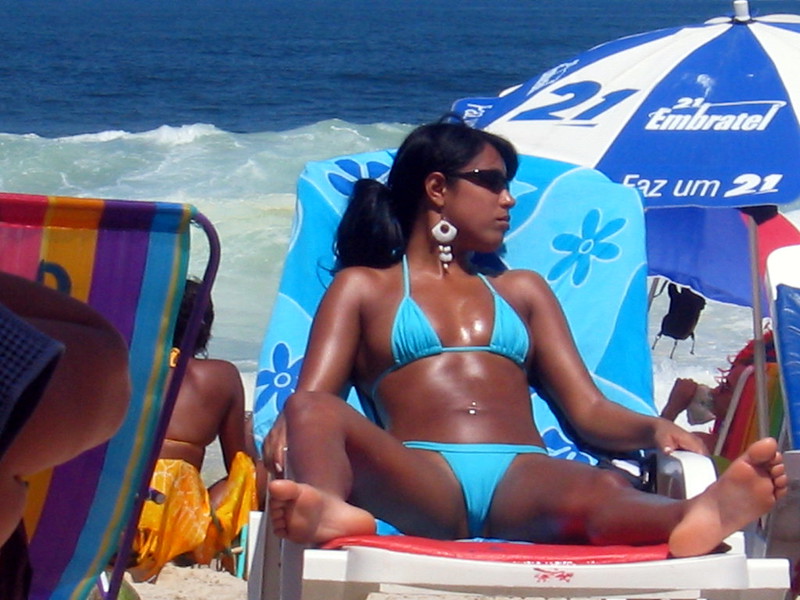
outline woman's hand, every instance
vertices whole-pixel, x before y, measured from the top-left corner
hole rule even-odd
[[[282,477],[285,471],[285,464],[287,445],[287,431],[285,418],[281,412],[278,416],[263,443],[263,461],[265,466],[274,477],[278,478]]]
[[[658,419],[654,433],[654,443],[657,448],[668,454],[676,450],[686,450],[705,455],[709,454],[708,450],[701,438],[696,435],[681,428],[670,421],[663,419]]]

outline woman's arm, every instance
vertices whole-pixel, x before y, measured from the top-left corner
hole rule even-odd
[[[361,295],[358,290],[370,285],[364,269],[350,268],[339,272],[323,297],[313,323],[296,390],[324,392],[341,395],[351,377],[355,363],[361,334],[361,319],[360,315]],[[284,417],[280,413],[264,441],[262,456],[265,467],[274,473],[281,475],[285,461],[286,429]]]
[[[576,347],[560,304],[546,282],[535,273],[525,273],[521,283],[528,299],[528,323],[535,344],[530,373],[532,382],[537,382],[545,395],[557,403],[581,438],[591,445],[617,451],[625,451],[647,447],[656,447],[669,451],[681,448],[705,453],[705,447],[699,439],[666,420],[637,413],[608,400],[595,385]]]
[[[351,268],[338,273],[323,297],[313,322],[306,351],[298,381],[297,391],[320,391],[341,395],[352,375],[361,336],[361,290],[370,285],[365,269]]]
[[[225,398],[226,409],[219,426],[218,435],[227,472],[229,475],[237,452],[243,452],[249,455],[246,443],[245,422],[245,411],[244,392],[240,375],[236,366],[227,361],[217,360],[207,360],[210,372],[214,377],[216,392]]]

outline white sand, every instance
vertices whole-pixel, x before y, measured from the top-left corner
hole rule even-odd
[[[169,564],[164,567],[155,584],[147,583],[132,584],[142,600],[245,600],[247,596],[247,582],[233,576],[226,572],[219,572],[207,567],[179,567]]]

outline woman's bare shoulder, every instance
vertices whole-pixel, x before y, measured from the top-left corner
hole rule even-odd
[[[499,293],[517,309],[518,313],[526,319],[530,319],[535,315],[553,314],[560,310],[560,306],[549,284],[541,275],[533,271],[525,269],[514,269],[503,272],[491,280],[493,284]]]
[[[363,266],[351,266],[343,269],[337,272],[334,277],[334,283],[339,282],[340,284],[349,285],[355,283],[362,283],[379,279],[384,272],[389,269],[379,269]]]
[[[493,277],[492,280],[501,292],[505,292],[525,295],[532,294],[550,294],[551,290],[550,286],[542,276],[536,272],[526,269],[510,269],[499,274]]]
[[[189,362],[189,369],[198,372],[203,372],[212,374],[216,377],[234,378],[239,376],[238,368],[232,362],[223,359],[207,358],[195,358]]]
[[[243,385],[240,372],[232,362],[220,359],[204,358],[195,358],[190,361],[187,370],[187,377],[185,381],[190,381],[200,391],[204,391],[214,395],[226,396],[230,394],[220,394],[221,390],[236,392],[241,389]]]
[[[395,267],[380,269],[368,267],[357,266],[344,268],[336,274],[328,292],[340,294],[353,294],[359,297],[367,297],[382,293],[396,280],[391,275]]]
[[[394,270],[399,268],[399,262],[398,264],[383,268],[379,268],[364,266],[355,266],[347,267],[336,273],[335,279],[343,279],[347,281],[351,280],[362,281],[378,281],[386,278],[388,274]]]
[[[532,284],[538,284],[547,285],[543,277],[535,271],[528,269],[508,269],[498,274],[497,277],[503,280],[511,280],[515,282],[528,282]]]

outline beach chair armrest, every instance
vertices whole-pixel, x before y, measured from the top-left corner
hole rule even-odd
[[[675,451],[669,455],[661,452],[656,452],[656,493],[673,498],[690,498],[699,494],[718,478],[714,464],[710,457],[687,451]]]

